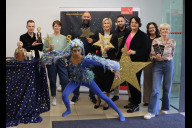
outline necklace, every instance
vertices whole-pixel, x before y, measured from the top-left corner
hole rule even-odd
[[[131,31],[131,37],[133,38],[135,35],[137,31],[135,32],[136,31]]]
[[[164,41],[163,40],[162,37],[160,38],[162,42],[166,42],[164,43],[166,44],[168,42],[169,38],[165,38]]]
[[[54,34],[56,33],[52,34],[55,36],[55,39],[57,43],[61,40],[60,39],[61,34]]]
[[[58,43],[59,42],[59,38],[58,36],[56,42]]]

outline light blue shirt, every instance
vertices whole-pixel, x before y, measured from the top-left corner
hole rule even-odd
[[[54,34],[49,34],[49,36],[51,39],[51,43],[54,44],[54,50],[58,50],[63,51],[66,47],[68,43],[66,37],[67,36],[62,35],[58,36],[52,35]],[[50,44],[48,42],[44,41],[43,50],[44,53],[48,52],[48,48],[50,48]]]

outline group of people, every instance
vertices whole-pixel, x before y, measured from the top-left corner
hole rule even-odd
[[[98,63],[98,61],[92,60],[95,56],[102,58],[106,61],[111,60],[109,63],[119,62],[125,45],[127,48],[127,56],[129,56],[133,62],[146,62],[148,61],[153,62],[144,69],[144,77],[143,98],[144,106],[148,106],[148,112],[144,117],[145,119],[149,119],[159,114],[159,103],[161,82],[163,78],[162,112],[166,114],[168,112],[170,104],[170,96],[173,78],[173,70],[174,72],[173,59],[174,51],[176,44],[174,39],[169,38],[170,25],[165,23],[160,25],[158,30],[157,23],[151,22],[147,24],[147,34],[140,30],[141,24],[141,19],[137,16],[133,16],[130,20],[129,27],[124,26],[126,22],[124,15],[119,15],[117,18],[117,29],[113,32],[111,31],[112,23],[111,18],[103,18],[102,25],[103,31],[89,37],[81,37],[83,28],[85,30],[91,27],[91,13],[86,11],[82,16],[82,23],[80,26],[76,36],[77,39],[72,40],[68,43],[66,38],[67,37],[59,33],[63,24],[58,20],[53,22],[52,27],[54,32],[49,35],[51,42],[47,40],[43,43],[37,43],[34,32],[35,22],[32,20],[27,21],[27,26],[28,32],[20,36],[20,39],[23,43],[23,47],[28,51],[32,49],[35,50],[35,57],[40,58],[38,51],[43,51],[44,54],[51,53],[56,50],[61,51],[65,51],[67,47],[71,46],[70,49],[71,55],[58,59],[56,63],[47,64],[46,67],[48,72],[48,76],[50,84],[51,94],[53,98],[52,105],[56,105],[56,78],[58,74],[62,90],[62,94],[63,102],[67,109],[63,116],[67,115],[71,112],[70,108],[70,104],[74,104],[78,101],[80,92],[79,93],[80,85],[83,85],[89,88],[89,96],[91,101],[95,104],[94,109],[100,108],[101,100],[102,98],[105,102],[103,110],[107,110],[110,107],[114,109],[120,116],[120,121],[124,121],[125,119],[117,107],[114,102],[119,99],[119,92],[120,86],[118,85],[114,90],[114,95],[112,99],[110,99],[111,88],[115,76],[118,77],[118,69],[112,68],[109,66],[105,66],[108,68],[104,68],[102,62]],[[142,96],[141,92],[129,83],[125,82],[127,84],[128,98],[128,104],[123,107],[126,108],[128,113],[139,111],[139,106]],[[91,76],[89,81],[83,81],[83,77],[80,81],[75,80],[76,76],[81,74],[76,73],[74,74],[73,70],[77,70],[81,73],[82,70],[91,71],[94,75],[94,80]],[[156,52],[156,50],[152,46],[157,44],[165,46],[161,54]],[[100,45],[96,45],[102,38],[105,40],[102,49]],[[140,86],[140,81],[142,70],[136,74]],[[72,91],[74,95],[69,103],[68,96]],[[82,76],[87,75],[85,72]],[[106,44],[110,42],[110,46]],[[93,57],[89,57],[91,53]],[[70,77],[72,81],[68,81]],[[89,65],[95,65],[93,66],[87,66]],[[105,96],[103,92],[107,94]],[[96,93],[97,99],[95,96]]]

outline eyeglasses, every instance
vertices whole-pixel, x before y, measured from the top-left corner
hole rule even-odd
[[[131,24],[139,24],[136,22],[131,22]]]
[[[149,27],[151,28],[147,28],[150,29],[154,29],[156,27]]]

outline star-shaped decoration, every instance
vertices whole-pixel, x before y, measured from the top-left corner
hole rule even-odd
[[[108,47],[109,48],[115,48],[111,43],[110,41],[112,36],[112,34],[106,37],[104,37],[100,32],[99,35],[99,41],[98,41],[92,45],[94,45],[99,46],[101,49],[102,55],[104,51],[104,49]]]
[[[120,76],[121,80],[117,79],[114,79],[113,84],[111,88],[111,90],[125,81],[126,81],[140,91],[141,91],[141,89],[139,85],[139,83],[137,79],[136,74],[138,72],[152,62],[132,62],[130,56],[126,56],[127,50],[126,44],[124,47],[124,51],[123,51],[119,64],[120,62],[120,66],[121,70],[118,72],[120,72]]]
[[[92,35],[94,35],[94,33],[90,32],[90,27],[89,27],[86,29],[81,28],[82,32],[82,35],[81,33],[80,37],[84,37],[88,38]]]
[[[118,38],[118,51],[115,53],[117,57],[117,53],[118,54],[120,50],[119,47],[121,46],[123,38],[125,37],[123,36],[122,36]]]

